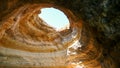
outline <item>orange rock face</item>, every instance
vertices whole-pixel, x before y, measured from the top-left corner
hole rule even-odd
[[[77,29],[82,27],[82,21],[75,21],[75,19],[73,15],[70,11],[70,10],[57,6],[50,4],[26,4],[28,5],[24,5],[16,9],[10,14],[8,16],[2,23],[0,31],[1,36],[0,41],[0,45],[1,53],[4,54],[5,54],[3,58],[9,58],[5,60],[1,59],[3,64],[1,65],[10,66],[28,66],[48,67],[61,66],[65,67],[67,66],[66,61],[67,63],[67,52],[68,46],[71,46],[75,41],[80,39],[80,33],[81,29]],[[70,29],[68,29],[61,31],[57,31],[48,25],[41,19],[38,16],[39,12],[40,14],[40,9],[45,7],[53,7],[57,8],[61,10],[67,15],[69,16],[69,19],[71,24]],[[74,24],[74,22],[78,22],[81,24]],[[13,56],[10,59],[8,56],[7,55]],[[16,56],[17,58],[17,59],[15,58]]]

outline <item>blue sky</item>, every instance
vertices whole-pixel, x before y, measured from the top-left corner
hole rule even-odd
[[[39,17],[45,21],[46,23],[53,27],[57,29],[61,29],[60,28],[65,26],[65,25],[69,24],[69,21],[67,17],[65,16],[67,15],[63,15],[65,14],[61,11],[57,9],[53,8],[44,8],[42,9],[41,10],[41,14],[40,12]]]

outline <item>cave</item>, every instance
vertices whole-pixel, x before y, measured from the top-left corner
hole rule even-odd
[[[0,3],[0,68],[120,68],[120,0],[1,0]],[[63,13],[68,21],[67,25],[66,25],[60,29],[58,29],[48,24],[46,20],[43,19],[45,18],[40,17],[40,14],[42,14],[43,9],[47,9],[51,9],[51,8],[59,11]],[[59,25],[65,20],[55,15],[58,13],[54,13],[52,17],[44,17],[52,21],[60,19],[62,21],[55,22],[55,24]],[[48,14],[44,13],[48,15],[54,11],[51,12],[48,10]]]

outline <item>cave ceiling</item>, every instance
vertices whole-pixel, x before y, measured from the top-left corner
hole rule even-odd
[[[0,3],[0,67],[6,67],[10,68],[11,67],[15,67],[15,68],[19,67],[26,68],[24,67],[52,68],[120,68],[120,15],[120,1],[118,0],[1,0]],[[58,9],[63,12],[67,17],[69,21],[70,25],[70,28],[61,31],[57,31],[45,23],[46,22],[37,15],[42,12],[39,10],[43,8],[48,8],[51,7]]]

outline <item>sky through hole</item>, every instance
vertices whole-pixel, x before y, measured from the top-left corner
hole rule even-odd
[[[61,28],[64,29],[66,28],[69,29],[69,21],[66,15],[61,11],[57,9],[53,8],[43,8],[42,7],[41,12],[39,15],[40,18],[42,19],[48,24],[52,27],[56,29],[57,30],[61,30]]]

